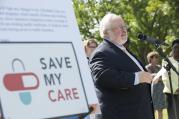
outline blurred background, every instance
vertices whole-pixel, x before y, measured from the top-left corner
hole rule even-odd
[[[106,13],[111,12],[116,14],[120,14],[124,19],[128,26],[128,33],[130,41],[130,43],[129,47],[140,59],[144,64],[147,64],[147,60],[146,57],[147,53],[151,51],[155,51],[155,47],[151,44],[146,42],[142,42],[137,38],[139,33],[143,33],[154,38],[162,40],[169,44],[176,38],[179,38],[179,0],[72,0],[72,1],[75,11],[76,16],[82,39],[84,40],[90,38],[98,39],[96,40],[100,43],[102,40],[99,35],[98,26],[99,28],[99,23],[101,19]],[[166,47],[162,47],[163,51],[167,54],[169,54],[171,50],[171,46],[164,46]]]

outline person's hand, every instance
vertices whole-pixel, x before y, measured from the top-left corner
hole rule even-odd
[[[160,79],[160,77],[156,78],[155,75],[156,77],[156,73],[153,73],[152,75],[153,77],[152,82],[153,84],[157,84]]]
[[[155,84],[157,84],[159,82],[160,78],[161,77],[153,79],[152,83]]]
[[[139,71],[141,72],[138,72],[139,83],[150,83],[151,84],[153,77],[153,75],[151,73],[143,71]]]
[[[90,113],[92,114],[96,112],[97,110],[97,104],[91,104],[90,107],[94,110]]]
[[[89,112],[86,116],[86,114],[84,115],[82,114],[81,116],[80,114],[78,118],[80,119],[84,119],[88,114],[95,114],[98,110],[98,104],[91,104],[89,105],[90,109]]]

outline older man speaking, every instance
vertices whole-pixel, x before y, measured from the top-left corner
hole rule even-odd
[[[154,119],[153,109],[151,96],[150,85],[152,81],[152,74],[148,73],[138,59],[129,51],[123,45],[127,40],[127,29],[125,24],[123,20],[120,16],[110,13],[105,15],[101,21],[100,26],[100,34],[102,38],[104,38],[103,42],[99,45],[90,58],[90,67],[92,71],[92,75],[95,81],[95,85],[97,89],[97,94],[100,102],[102,114],[97,117],[97,119]]]

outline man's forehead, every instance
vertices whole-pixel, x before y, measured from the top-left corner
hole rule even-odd
[[[113,20],[113,24],[124,24],[124,21],[120,18],[115,19]]]

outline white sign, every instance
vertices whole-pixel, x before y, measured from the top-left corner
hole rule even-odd
[[[7,89],[4,85],[2,88],[3,82],[3,72],[6,73],[11,71],[13,72],[11,66],[10,68],[9,63],[12,63],[13,58],[18,58],[23,61],[26,71],[33,70],[36,74],[38,67],[37,63],[40,61],[34,61],[36,56],[38,55],[36,58],[44,57],[48,59],[41,59],[41,67],[47,66],[47,68],[54,64],[52,67],[59,66],[60,61],[66,62],[68,67],[68,65],[73,65],[72,74],[67,69],[63,69],[62,76],[61,73],[61,69],[58,74],[57,70],[51,69],[51,74],[46,73],[46,77],[51,77],[58,79],[62,78],[68,75],[71,79],[78,78],[76,83],[73,84],[64,82],[60,86],[64,85],[61,92],[64,93],[63,89],[68,88],[65,86],[71,86],[69,91],[74,93],[74,96],[80,97],[80,101],[78,106],[68,104],[64,101],[63,104],[57,106],[56,103],[62,103],[56,100],[55,91],[50,91],[51,98],[56,102],[51,102],[54,106],[45,105],[41,106],[42,114],[45,113],[44,109],[48,110],[47,116],[58,116],[79,113],[83,113],[87,111],[86,106],[85,95],[83,91],[83,84],[85,90],[88,104],[97,104],[98,102],[94,88],[93,80],[92,80],[84,50],[83,44],[81,40],[74,13],[71,0],[32,0],[28,1],[20,0],[0,0],[0,42],[36,42],[37,44],[34,43],[30,44],[13,44],[15,43],[0,44],[3,49],[7,49],[0,52],[7,58],[2,61],[9,65],[2,64],[0,71],[1,73],[1,77],[0,81],[1,83],[0,92],[2,109],[5,117],[11,118],[15,119],[13,113],[17,111],[22,106],[13,106],[17,104],[21,104],[19,98],[10,102],[6,102],[5,98],[2,98],[7,95],[3,93]],[[40,97],[35,95],[38,90],[43,92],[42,88],[41,79],[45,77],[40,77],[41,75],[39,71],[38,75],[39,82],[39,86],[35,85],[38,81],[38,80],[29,81],[29,77],[30,78],[34,77],[23,76],[23,83],[25,87],[33,85],[34,88],[38,86],[37,90],[30,91],[31,96],[32,100],[31,104],[34,104],[34,107],[28,113],[22,113],[19,116],[17,112],[15,117],[20,117],[17,119],[36,119],[40,114],[36,115],[36,109],[39,109],[37,102],[44,103]],[[6,51],[13,50],[16,55],[13,57]],[[65,59],[65,55],[74,55],[69,57],[70,59]],[[46,86],[52,90],[54,90],[50,88],[58,89],[54,86]],[[71,89],[75,85],[78,90],[78,96],[76,93],[77,89]],[[54,42],[48,45],[40,42]],[[14,71],[24,71],[16,67]],[[46,51],[46,54],[39,55],[39,52],[45,53],[42,51]],[[69,100],[67,102],[72,103],[76,100]],[[62,109],[63,107],[63,111],[57,109],[58,106]],[[71,42],[66,44],[60,44],[63,42]],[[44,94],[50,90],[47,88]],[[50,69],[45,69],[44,72],[48,71]],[[30,50],[25,53],[24,50]],[[27,95],[23,93],[24,94],[16,94],[19,95]],[[48,58],[53,57],[52,60]],[[38,45],[38,50],[33,48],[37,48]],[[67,62],[70,60],[70,64]],[[12,95],[15,95],[13,91]],[[46,46],[47,49],[43,48]],[[24,106],[28,108],[25,104]],[[5,111],[10,110],[7,112]]]
[[[0,54],[2,54],[1,59],[0,66],[3,67],[0,71],[0,79],[2,79],[0,84],[1,90],[1,101],[5,118],[10,119],[29,119],[36,119],[58,117],[83,113],[88,113],[88,105],[86,100],[85,93],[83,87],[81,73],[79,69],[79,65],[76,56],[72,43],[68,42],[64,42],[59,43],[55,42],[56,43],[6,43],[0,45]],[[66,107],[69,107],[67,111]],[[16,109],[18,106],[18,110]],[[6,53],[3,52],[6,51]]]

